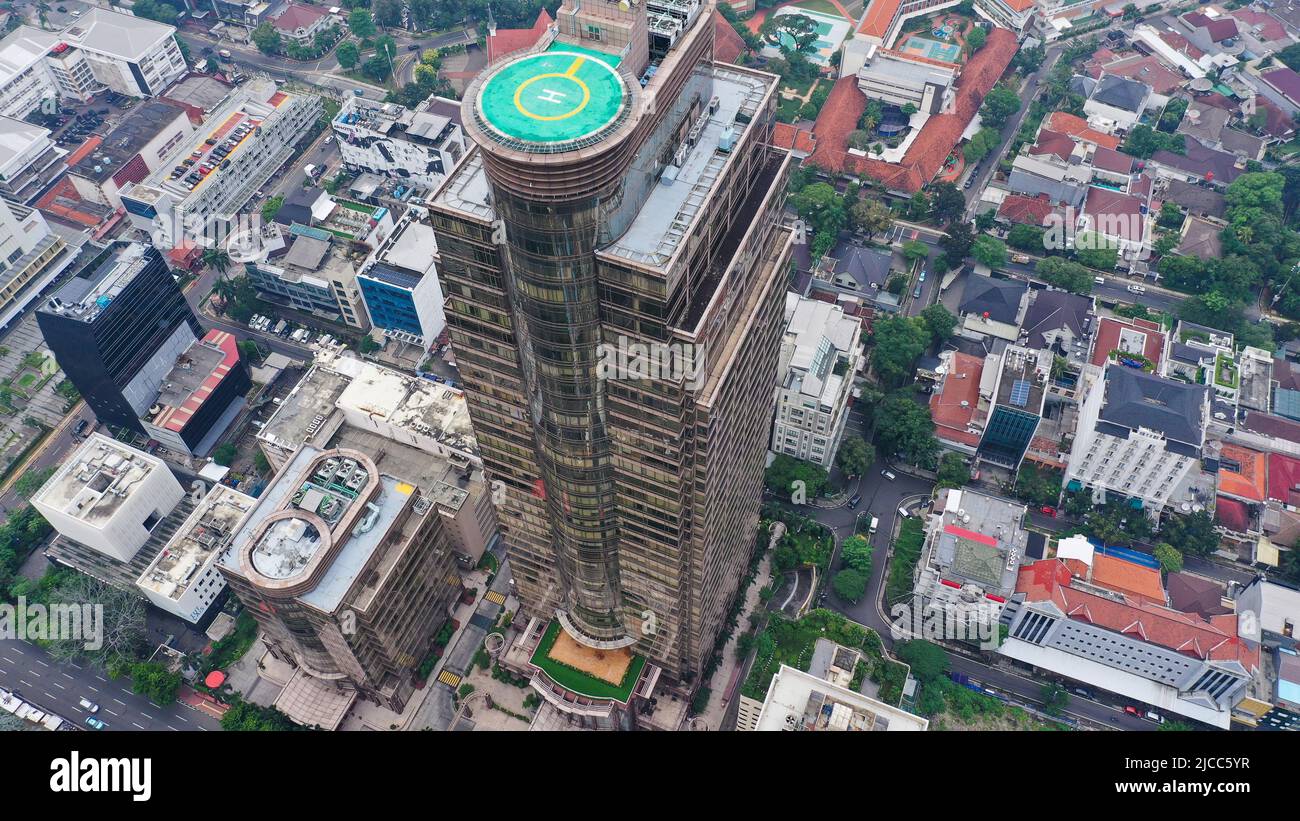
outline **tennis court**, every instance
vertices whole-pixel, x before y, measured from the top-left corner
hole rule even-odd
[[[961,52],[961,46],[955,43],[943,43],[927,38],[914,35],[907,40],[902,50],[907,53],[913,54],[931,59],[952,63],[958,63]]]

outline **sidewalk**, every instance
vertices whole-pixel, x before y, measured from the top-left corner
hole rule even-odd
[[[722,660],[707,684],[711,690],[708,704],[698,718],[702,720],[708,730],[720,730],[730,705],[740,685],[739,674],[744,671],[747,658],[737,658],[736,645],[740,636],[747,631],[749,616],[761,606],[760,591],[771,582],[771,560],[776,544],[785,533],[785,525],[780,522],[774,522],[771,529],[769,542],[754,578],[746,591],[745,602],[741,609],[736,627],[722,651]]]

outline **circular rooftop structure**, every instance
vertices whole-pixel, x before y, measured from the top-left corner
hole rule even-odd
[[[625,118],[630,106],[630,92],[626,82],[614,66],[597,56],[557,48],[550,51],[528,54],[504,64],[491,73],[479,88],[475,105],[475,114],[486,135],[503,145],[520,150],[541,153],[561,153],[594,144],[610,133]]]

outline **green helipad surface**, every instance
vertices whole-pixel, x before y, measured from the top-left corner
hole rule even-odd
[[[624,105],[624,83],[614,68],[606,62],[607,55],[595,56],[570,48],[525,56],[504,66],[486,81],[479,92],[478,109],[486,124],[504,138],[539,144],[559,144],[593,136],[616,121]]]

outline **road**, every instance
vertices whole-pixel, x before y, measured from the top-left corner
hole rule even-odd
[[[109,680],[100,670],[57,661],[39,647],[17,640],[0,640],[0,685],[17,693],[23,700],[78,724],[83,729],[88,729],[84,722],[92,714],[78,704],[83,697],[101,707],[94,715],[106,724],[106,731],[208,731],[221,729],[217,719],[178,703],[166,706],[159,706],[131,691],[129,679]]]
[[[26,501],[13,490],[13,482],[29,471],[39,471],[62,463],[66,455],[75,444],[99,426],[93,414],[83,401],[78,403],[59,425],[49,435],[39,448],[29,457],[26,465],[20,470],[15,470],[0,497],[0,510],[5,512],[25,505]],[[81,437],[75,436],[74,431],[78,422],[84,420],[88,423]]]

